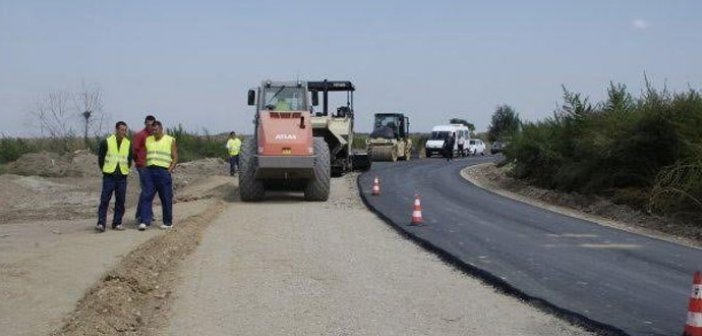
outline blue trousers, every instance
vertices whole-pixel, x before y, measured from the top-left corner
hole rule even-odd
[[[229,157],[230,171],[230,175],[234,175],[238,169],[239,163],[239,155],[234,155],[236,156],[231,156]]]
[[[105,226],[106,222],[107,211],[113,192],[115,195],[115,209],[112,223],[112,227],[122,224],[122,220],[125,210],[125,203],[127,184],[127,177],[119,175],[103,175],[102,189],[98,211],[98,224]]]
[[[153,212],[151,211],[152,203],[157,192],[162,203],[163,221],[164,225],[172,225],[172,204],[173,200],[172,179],[170,172],[162,167],[148,167],[147,180],[144,199],[140,199],[140,207],[141,211],[140,215],[142,224],[150,225],[153,219]]]
[[[141,190],[139,198],[139,202],[137,204],[137,208],[135,216],[138,219],[142,218],[141,214],[143,201],[146,197],[146,189],[148,189],[147,184],[151,183],[152,185],[152,180],[149,175],[149,171],[147,167],[137,167],[136,169],[139,175],[140,186]],[[147,209],[143,209],[149,212],[149,218],[153,217],[152,209],[150,205]]]

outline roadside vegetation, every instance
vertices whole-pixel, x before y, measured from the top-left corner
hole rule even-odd
[[[17,160],[24,154],[42,152],[51,152],[61,155],[79,150],[88,150],[97,154],[97,145],[107,134],[103,136],[97,136],[89,138],[86,144],[84,137],[66,136],[56,137],[26,138],[10,137],[4,136],[0,137],[0,174],[4,173],[4,165]],[[179,124],[177,127],[168,129],[167,133],[175,137],[177,141],[180,162],[187,162],[210,157],[218,157],[226,160],[227,153],[225,149],[225,144],[228,137],[228,133],[213,135],[206,130],[201,134],[186,130]]]
[[[212,135],[205,129],[202,134],[186,131],[180,123],[177,127],[167,129],[167,134],[175,137],[177,141],[179,160],[181,162],[187,162],[210,157],[211,158],[216,157],[226,160],[228,155],[225,146],[228,137],[228,133],[224,133]],[[242,141],[245,139],[238,134]]]
[[[554,112],[553,116],[537,122],[519,123],[520,128],[496,135],[512,139],[504,152],[508,161],[513,165],[512,173],[515,177],[529,180],[540,186],[564,191],[607,196],[618,202],[655,212],[690,215],[700,221],[702,212],[702,97],[699,91],[693,89],[678,93],[655,89],[649,82],[640,97],[633,97],[623,85],[610,84],[606,101],[592,103],[580,94],[564,90],[563,105]]]

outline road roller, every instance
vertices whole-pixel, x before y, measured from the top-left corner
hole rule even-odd
[[[412,142],[409,136],[409,118],[401,113],[377,113],[375,116],[374,129],[369,136],[367,143],[367,152],[372,161],[385,161],[410,160],[412,149]]]

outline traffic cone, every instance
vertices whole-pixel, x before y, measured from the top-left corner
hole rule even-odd
[[[380,195],[380,189],[379,180],[377,176],[374,179],[372,189],[372,195],[376,196],[379,195]]]
[[[421,209],[421,204],[420,200],[419,195],[415,195],[414,207],[413,209],[411,223],[413,225],[418,225],[423,223],[423,219]]]
[[[693,279],[693,284],[688,308],[687,319],[683,336],[702,336],[702,277],[699,271],[695,271]]]

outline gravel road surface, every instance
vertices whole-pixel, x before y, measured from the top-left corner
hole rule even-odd
[[[181,284],[175,289],[169,325],[159,332],[163,335],[587,335],[591,334],[508,296],[498,293],[495,289],[456,270],[400,235],[360,204],[354,175],[332,180],[332,194],[328,203],[303,202],[301,196],[292,194],[275,195],[261,203],[234,203],[208,228],[198,249],[181,266]]]

